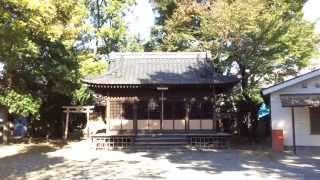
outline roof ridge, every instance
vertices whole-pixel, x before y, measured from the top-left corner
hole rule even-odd
[[[182,52],[175,52],[159,51],[154,51],[152,52],[112,52],[109,54],[189,54],[202,53],[206,53],[206,51],[198,51]],[[208,51],[207,53],[209,53]]]
[[[110,60],[117,59],[121,59],[122,56],[125,59],[196,59],[194,58],[201,59],[211,59],[211,57],[212,57],[210,52],[112,52],[114,53],[110,53],[109,58]]]

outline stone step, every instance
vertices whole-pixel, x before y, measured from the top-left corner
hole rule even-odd
[[[136,141],[132,144],[141,145],[168,145],[183,144],[190,144],[189,142],[185,141]]]
[[[137,137],[185,137],[188,135],[186,134],[177,134],[179,133],[174,134],[158,133],[139,133],[138,132]]]
[[[136,136],[134,142],[134,146],[137,146],[141,148],[148,148],[158,146],[164,146],[162,147],[169,146],[184,146],[189,144],[189,139],[186,135],[180,134],[163,134],[160,133],[156,134],[140,134]]]
[[[186,137],[137,137],[136,136],[135,141],[186,141],[189,139]]]
[[[190,149],[190,146],[188,145],[132,145],[131,144],[130,149],[138,151],[144,151],[155,150],[155,151],[164,149],[167,150],[176,150],[174,151],[181,150],[185,150]]]

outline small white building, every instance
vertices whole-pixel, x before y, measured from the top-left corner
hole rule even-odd
[[[283,130],[284,144],[286,146],[307,146],[320,146],[320,73],[320,69],[318,69],[280,83],[262,90],[263,95],[269,97],[271,108],[271,116],[272,130]]]

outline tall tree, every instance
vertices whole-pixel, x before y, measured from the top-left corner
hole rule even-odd
[[[153,5],[153,9],[156,15],[155,18],[155,25],[152,27],[151,32],[150,40],[146,43],[145,43],[144,47],[145,51],[151,51],[160,50],[161,48],[160,47],[162,43],[163,45],[163,39],[166,33],[164,27],[166,21],[172,16],[175,11],[176,10],[178,1],[180,2],[180,0],[152,0]]]
[[[210,50],[214,56],[219,71],[225,73],[229,74],[234,71],[241,76],[242,83],[243,95],[256,96],[261,85],[267,83],[274,83],[281,80],[285,77],[297,73],[299,69],[306,66],[309,58],[313,55],[318,37],[315,33],[313,24],[306,22],[303,18],[302,8],[304,1],[297,1],[275,0],[271,1],[261,0],[248,0],[244,1],[238,0],[231,1],[217,0],[209,0],[203,1],[188,0],[184,1],[176,1],[176,7],[169,17],[164,23],[165,36],[160,49],[171,51],[206,50]],[[253,89],[255,93],[251,92]]]
[[[131,6],[135,4],[135,0],[85,0],[85,4],[88,11],[88,14],[85,26],[86,27],[81,36],[81,41],[77,45],[78,54],[80,66],[80,74],[82,78],[89,76],[95,76],[104,73],[107,69],[107,63],[103,57],[103,56],[107,55],[113,51],[135,51],[139,50],[139,44],[133,39],[129,38],[127,32],[127,24],[125,20],[125,16],[129,11]],[[82,85],[80,89],[76,90],[73,94],[73,102],[76,104],[86,104],[91,102],[92,98],[90,91],[86,86]]]
[[[284,1],[276,1],[254,0],[243,1],[237,0],[230,3],[221,0],[213,3],[213,9],[205,12],[202,19],[201,30],[205,41],[204,47],[212,50],[216,56],[216,63],[222,66],[219,70],[229,74],[236,65],[237,74],[241,77],[242,94],[246,101],[261,101],[259,94],[261,86],[266,84],[279,82],[288,76],[294,75],[302,68],[308,65],[309,59],[314,55],[316,42],[318,38],[314,31],[314,25],[303,20],[302,3]],[[209,42],[213,39],[213,43]]]
[[[236,98],[240,105],[243,104],[256,115],[257,106],[263,101],[260,95],[260,90],[263,85],[275,83],[280,81],[289,76],[295,75],[300,69],[308,65],[309,59],[314,55],[315,49],[315,45],[319,41],[319,37],[314,31],[314,25],[304,20],[302,9],[305,0],[294,1],[280,0],[234,0],[230,1],[220,0],[206,0],[202,1],[194,0],[188,0],[184,1],[176,1],[176,8],[167,16],[162,15],[162,17],[167,17],[163,23],[163,36],[158,47],[163,50],[172,51],[208,50],[212,52],[214,59],[215,66],[219,72],[226,74],[231,74],[238,75],[241,81],[240,85],[241,92]]]
[[[105,72],[107,68],[107,64],[105,60],[100,55],[107,55],[113,51],[124,51],[131,50],[135,51],[140,45],[128,37],[127,30],[127,24],[125,20],[125,16],[129,11],[131,6],[135,4],[135,0],[85,0],[85,4],[88,11],[89,12],[87,18],[84,31],[82,31],[80,43],[77,44],[80,66],[80,72],[82,77],[99,75]],[[89,92],[84,86],[79,90],[82,92]]]
[[[65,104],[70,102],[70,97],[74,90],[79,87],[79,68],[77,58],[74,49],[74,45],[79,37],[86,12],[85,6],[82,1],[74,0],[53,0],[49,1],[35,0],[4,0],[0,2],[0,62],[4,65],[3,78],[1,92],[1,104],[5,105],[13,115],[28,116],[33,120],[40,119],[39,123],[45,127],[58,126],[61,112],[61,105]],[[53,127],[50,129],[57,130]]]
[[[87,0],[87,6],[89,10],[90,14],[89,20],[91,25],[93,25],[93,32],[90,32],[88,36],[90,36],[89,41],[95,41],[94,50],[95,48],[96,53],[101,54],[108,54],[113,51],[120,51],[124,46],[125,48],[127,33],[127,25],[124,18],[130,7],[132,5],[135,3],[135,0]]]

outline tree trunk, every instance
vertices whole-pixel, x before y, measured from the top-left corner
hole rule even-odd
[[[255,134],[257,126],[258,117],[257,116],[259,105],[254,102],[246,91],[248,87],[249,81],[248,77],[249,77],[248,73],[246,72],[246,68],[240,65],[240,73],[242,77],[241,80],[241,86],[242,90],[241,95],[242,93],[244,103],[247,108],[246,109],[246,113],[247,115],[251,114],[250,117],[250,122],[247,122],[248,138],[249,138],[251,142],[255,142],[256,140]],[[250,123],[250,127],[248,126]]]

